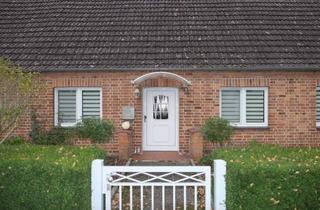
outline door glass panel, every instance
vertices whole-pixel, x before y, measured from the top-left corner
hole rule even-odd
[[[158,120],[164,119],[168,119],[168,109],[169,97],[167,96],[161,95],[157,95],[159,96],[154,96],[153,107],[153,118],[156,119],[160,119]]]

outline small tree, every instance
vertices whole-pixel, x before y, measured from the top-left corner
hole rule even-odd
[[[0,144],[4,142],[14,131],[17,127],[19,121],[26,111],[30,105],[33,97],[38,91],[39,84],[36,80],[36,73],[28,72],[25,71],[19,67],[5,60],[0,58],[0,123]]]
[[[204,138],[205,139],[211,142],[216,142],[220,144],[221,145],[226,141],[230,140],[232,136],[234,131],[233,127],[231,127],[228,121],[224,119],[216,117],[215,118],[209,117],[211,118],[207,119],[201,128],[201,132]]]

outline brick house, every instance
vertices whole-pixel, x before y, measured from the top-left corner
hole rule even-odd
[[[113,141],[102,145],[108,152],[124,156],[135,153],[162,151],[171,151],[198,156],[215,146],[203,141],[198,131],[204,120],[211,116],[220,116],[229,120],[236,129],[231,145],[244,145],[254,138],[259,142],[289,146],[320,146],[320,134],[318,128],[320,124],[320,78],[320,1],[264,0],[259,1],[247,0],[153,1],[38,1],[7,0],[0,3],[0,31],[1,35],[0,56],[9,59],[27,69],[40,71],[40,77],[45,83],[45,87],[35,102],[38,106],[38,113],[45,128],[49,129],[59,124],[63,126],[72,126],[84,116],[92,116],[114,120],[116,131]],[[26,116],[16,133],[20,135],[28,136],[31,126],[30,116]],[[121,126],[123,122],[130,122],[130,128],[124,130]],[[77,144],[88,144],[88,141],[78,141]]]

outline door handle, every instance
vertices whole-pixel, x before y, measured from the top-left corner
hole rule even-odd
[[[144,122],[146,122],[147,118],[146,114],[145,116],[144,114]]]

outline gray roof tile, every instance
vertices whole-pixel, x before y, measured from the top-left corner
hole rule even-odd
[[[215,69],[232,67],[243,68],[267,67],[271,68],[290,67],[320,67],[320,0],[178,0],[94,0],[90,1],[80,0],[27,0],[1,0],[0,5],[0,56],[7,58],[24,67],[37,70],[100,69],[153,69],[162,68]]]

